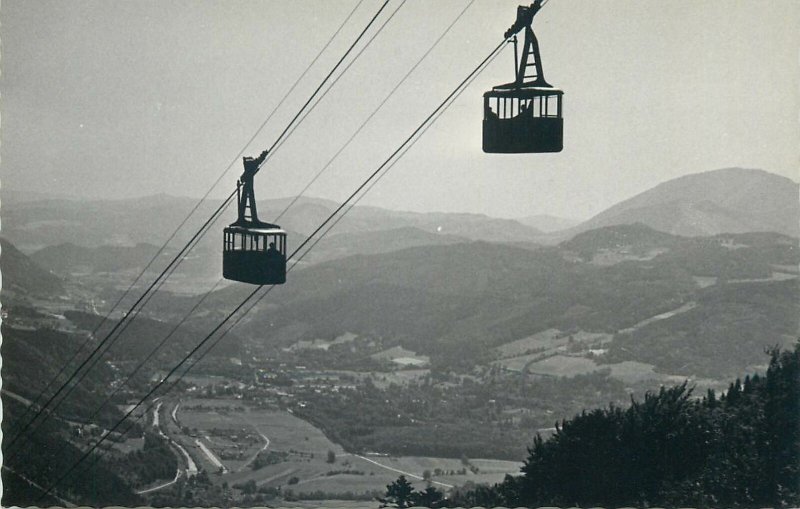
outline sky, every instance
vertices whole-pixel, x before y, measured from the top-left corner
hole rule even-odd
[[[470,212],[508,218],[547,214],[582,220],[657,184],[682,175],[735,166],[761,169],[800,181],[800,1],[747,2],[739,0],[549,0],[534,22],[547,81],[564,91],[564,151],[556,154],[485,155],[481,150],[482,93],[495,85],[513,80],[513,52],[510,46],[498,56],[360,203],[401,210]],[[210,196],[228,195],[242,169],[236,154],[256,155],[270,145],[382,4],[380,0],[365,0],[262,130],[258,129],[356,5],[359,0],[160,0],[94,0],[46,1],[5,0],[0,11],[0,35],[2,39],[0,185],[7,189],[89,199],[134,197],[156,194],[201,197],[234,161]],[[294,196],[320,171],[466,6],[463,16],[306,193],[341,201],[380,165],[457,84],[496,46],[515,18],[518,0],[390,0],[367,38],[388,18],[386,25],[302,123],[274,153],[255,180],[258,199]]]

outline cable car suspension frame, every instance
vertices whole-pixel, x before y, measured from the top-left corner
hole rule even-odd
[[[536,0],[529,6],[518,6],[516,22],[504,33],[504,38],[514,44],[515,81],[499,85],[484,94],[483,151],[487,153],[529,153],[560,152],[563,148],[562,91],[553,87],[545,79],[538,41],[532,27],[534,17],[547,2]],[[524,32],[524,41],[520,58],[517,45],[519,32]]]

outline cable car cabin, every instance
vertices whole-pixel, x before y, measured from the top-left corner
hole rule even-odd
[[[484,94],[483,151],[489,153],[536,153],[559,152],[563,149],[562,91],[551,86],[545,79],[538,42],[532,28],[533,19],[545,3],[541,0],[535,0],[530,6],[518,6],[516,22],[504,33],[505,39],[513,42],[515,78],[513,82],[497,86]],[[517,33],[524,31],[524,41],[521,54],[518,60]]]
[[[223,263],[223,276],[227,279],[253,284],[262,285],[283,284],[286,280],[286,232],[278,227],[270,228],[252,228],[232,225],[224,229]]]
[[[253,181],[256,173],[268,154],[265,150],[257,158],[243,157],[244,171],[237,184],[238,219],[223,230],[223,278],[258,285],[284,284],[286,280],[286,232],[277,225],[258,220]]]
[[[563,132],[562,101],[563,91],[548,87],[531,87],[519,89],[494,89],[484,94],[483,145],[483,151],[489,153],[535,153],[560,152],[563,148]]]

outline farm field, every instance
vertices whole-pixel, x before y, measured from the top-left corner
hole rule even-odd
[[[316,427],[284,410],[273,410],[250,407],[240,400],[188,398],[182,400],[175,415],[183,431],[172,421],[171,413],[175,407],[175,402],[165,406],[166,410],[161,415],[162,420],[170,422],[169,431],[187,447],[200,466],[210,472],[212,481],[234,486],[253,481],[258,486],[278,487],[299,494],[308,494],[321,491],[329,494],[346,493],[383,492],[386,486],[403,474],[419,489],[424,489],[423,473],[427,470],[431,472],[431,481],[441,489],[468,483],[497,483],[507,474],[519,474],[520,462],[474,459],[465,465],[459,458],[392,457],[375,454],[357,455],[344,452],[342,447],[332,442]],[[225,467],[222,474],[202,449],[207,449]],[[204,444],[203,448],[197,447],[197,440]],[[331,451],[336,458],[328,457]]]
[[[549,329],[527,337],[501,345],[495,349],[501,358],[507,358],[525,355],[535,351],[540,354],[544,353],[544,350],[552,349],[566,345],[568,341],[567,336],[557,329]]]
[[[526,366],[537,360],[542,358],[542,353],[530,353],[532,354],[521,355],[509,358],[497,360],[490,363],[493,365],[499,366],[506,370],[511,371],[521,372],[525,370]]]
[[[601,369],[593,360],[581,357],[574,357],[562,355],[556,355],[530,364],[527,369],[528,373],[553,376],[564,376],[568,377],[585,374]]]
[[[580,330],[568,333],[557,329],[549,329],[533,335],[496,347],[495,350],[501,360],[523,357],[531,358],[536,356],[543,357],[566,351],[567,347],[572,343],[581,344],[588,348],[593,345],[600,345],[610,342],[613,338],[612,334]]]

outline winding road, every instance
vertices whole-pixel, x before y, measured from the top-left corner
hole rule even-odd
[[[163,404],[160,400],[153,413],[153,426],[161,437],[167,439],[169,443],[178,449],[185,459],[187,467],[183,469],[179,467],[176,472],[175,476],[173,480],[154,487],[149,488],[137,491],[136,494],[144,494],[159,490],[170,486],[176,483],[185,472],[188,478],[198,474],[197,466],[183,446],[171,439],[161,430],[159,416]],[[175,412],[177,409],[177,404],[172,413],[173,419],[175,419]]]

